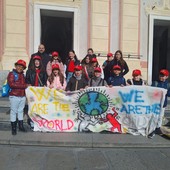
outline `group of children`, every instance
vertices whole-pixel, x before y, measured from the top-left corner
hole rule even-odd
[[[85,58],[80,62],[77,58],[74,51],[71,50],[65,66],[63,64],[59,56],[58,52],[53,52],[51,60],[47,64],[45,69],[41,60],[41,57],[37,55],[32,58],[32,64],[29,64],[29,68],[26,72],[26,76],[24,76],[24,69],[26,69],[26,62],[22,60],[18,60],[15,64],[15,69],[9,73],[7,80],[11,89],[9,96],[11,107],[10,116],[12,131],[12,135],[17,135],[17,123],[18,121],[20,131],[24,132],[26,131],[23,125],[23,110],[25,106],[26,99],[25,94],[25,89],[29,86],[46,86],[50,88],[59,89],[67,91],[72,91],[81,90],[90,87],[103,86],[110,87],[115,86],[138,85],[146,85],[146,82],[140,77],[142,76],[141,71],[137,69],[133,70],[132,75],[132,79],[125,80],[124,76],[129,70],[127,63],[123,59],[122,53],[119,49],[115,54],[113,59],[113,53],[107,53],[107,60],[103,64],[102,68],[98,65],[97,57],[93,54],[87,54]],[[159,81],[153,82],[152,86],[168,89],[164,105],[165,108],[167,104],[167,96],[170,96],[170,92],[168,80],[169,74],[168,70],[162,68],[159,75]],[[156,129],[150,136],[152,138],[154,135],[156,133],[160,134],[160,127],[162,123],[162,115],[165,113],[161,113],[160,120]],[[17,75],[17,80],[16,77],[16,73]]]

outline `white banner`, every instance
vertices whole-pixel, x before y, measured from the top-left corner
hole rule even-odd
[[[53,132],[95,132],[108,131],[122,133],[130,133],[136,135],[141,134],[145,136],[152,132],[155,128],[159,117],[161,112],[167,90],[148,86],[127,86],[125,87],[94,87],[88,88],[82,91],[71,92],[59,91],[54,89],[50,89],[46,87],[30,87],[26,89],[26,94],[28,102],[29,110],[28,114],[34,123],[34,131]]]

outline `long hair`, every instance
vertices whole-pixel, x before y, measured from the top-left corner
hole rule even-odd
[[[87,54],[83,59],[81,62],[82,65],[86,65],[87,63],[86,62],[86,58],[89,57],[89,63],[87,64],[93,65],[91,63],[91,59],[90,55]]]
[[[60,64],[61,62],[62,61],[60,56],[56,56],[59,57],[57,59]],[[54,57],[52,55],[50,60],[51,64],[54,60]]]
[[[64,81],[64,77],[60,70],[59,70],[58,74],[59,76],[60,82],[62,85],[63,87]],[[48,78],[48,80],[50,83],[51,85],[53,83],[55,75],[53,72],[53,70],[51,74]]]
[[[118,60],[116,58],[117,53],[120,53],[121,57],[120,58],[120,62],[123,67],[125,64],[125,60],[123,59],[123,55],[121,50],[117,50],[114,55],[114,60]]]
[[[67,53],[71,52],[74,53],[74,58],[76,62],[78,59],[76,55],[74,50],[71,50]],[[69,60],[69,55],[68,58]]]
[[[44,72],[45,71],[44,67],[42,63],[42,60],[39,60],[40,65],[39,66],[40,71]],[[30,67],[31,69],[35,71],[36,69],[35,64],[35,60],[37,59],[34,59],[31,66]]]

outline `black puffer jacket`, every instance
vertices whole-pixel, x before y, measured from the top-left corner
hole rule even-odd
[[[32,84],[30,85],[35,86],[36,72],[35,70],[29,69],[28,69],[26,73],[26,83],[28,84]],[[40,80],[38,80],[39,85],[37,86],[42,86],[46,85],[47,80],[47,76],[46,72],[42,71],[41,70],[39,76]],[[40,81],[41,79],[41,83]]]

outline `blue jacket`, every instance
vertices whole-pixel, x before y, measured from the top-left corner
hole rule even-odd
[[[126,85],[126,81],[124,77],[120,76],[113,76],[109,77],[108,81],[108,85],[117,86],[121,86],[123,84],[125,87]]]
[[[167,97],[170,97],[170,85],[167,79],[165,82],[160,81],[156,81],[152,82],[152,86],[154,87],[158,87],[163,88],[168,90],[166,95],[165,98],[164,104],[163,107],[166,107],[167,105]]]

